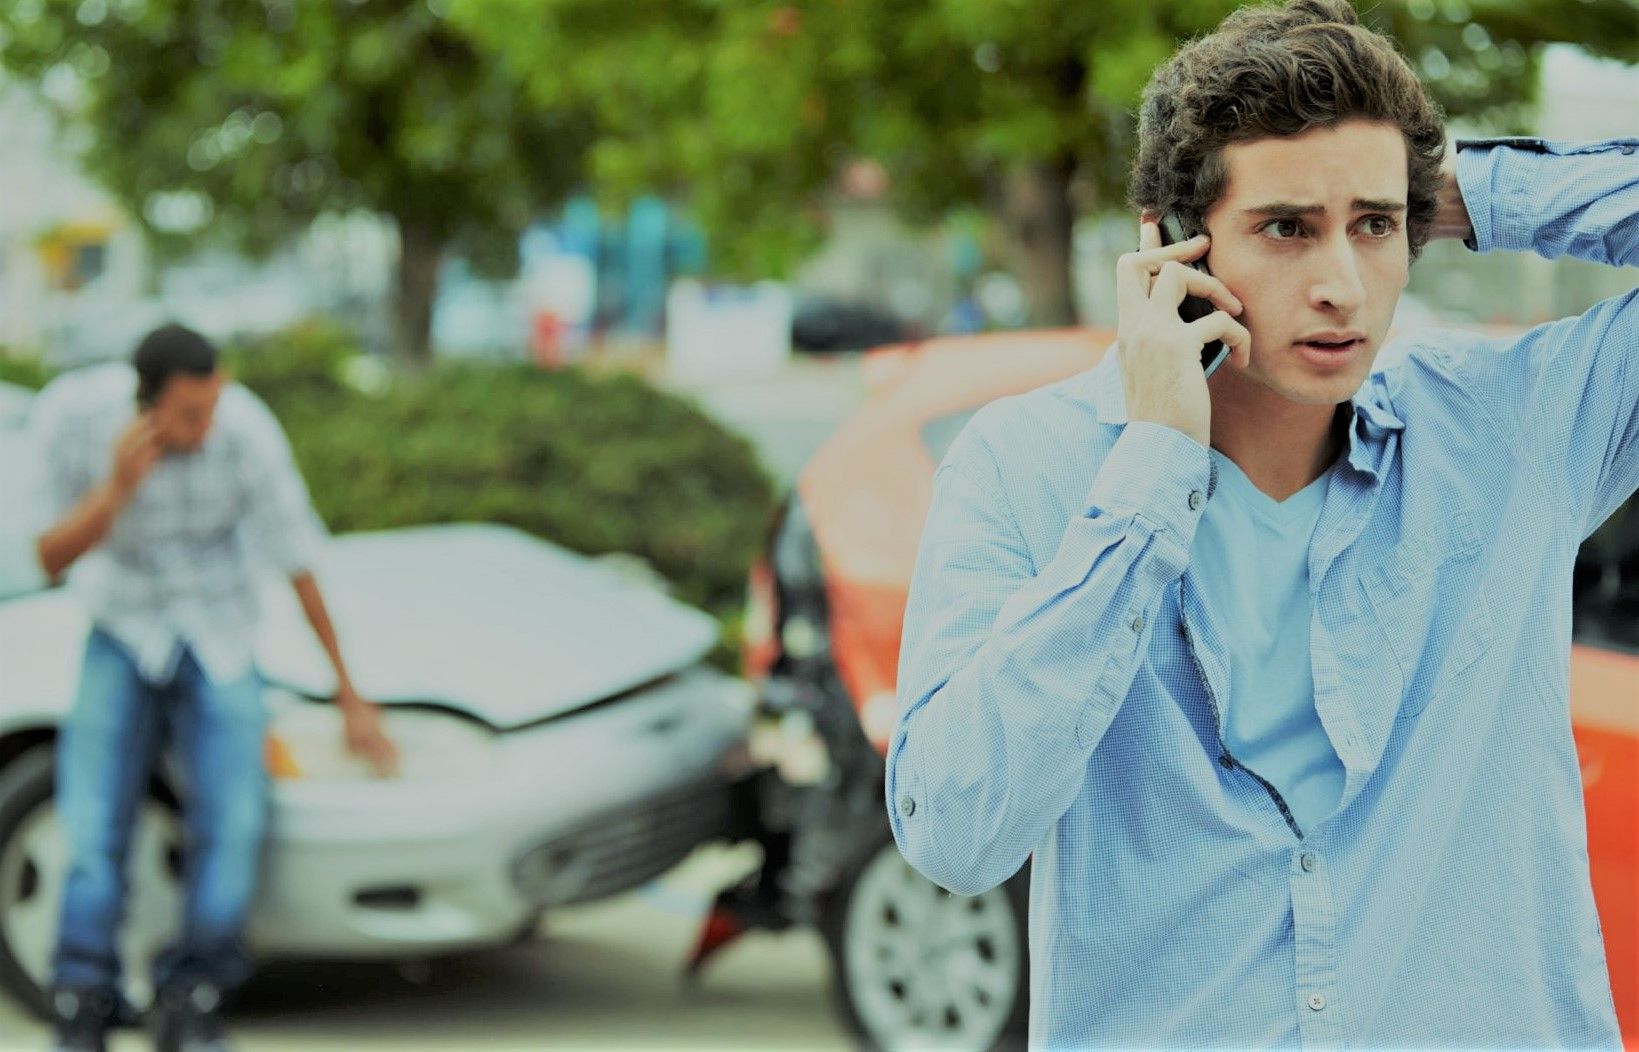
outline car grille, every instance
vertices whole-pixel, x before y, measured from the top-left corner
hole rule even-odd
[[[702,842],[724,835],[729,827],[729,788],[720,782],[708,782],[644,802],[639,808],[610,813],[529,849],[518,858],[513,871],[515,885],[526,898],[540,906],[562,906],[606,897],[634,888],[670,868]]]

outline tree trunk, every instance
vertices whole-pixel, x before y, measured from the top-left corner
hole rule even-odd
[[[443,242],[432,229],[407,217],[400,216],[394,218],[400,236],[401,250],[396,276],[393,309],[393,355],[400,364],[416,369],[425,368],[431,361],[430,328]]]
[[[1072,234],[1075,217],[1069,190],[1075,164],[1063,159],[1018,164],[1006,172],[1002,182],[1002,205],[1004,221],[1028,301],[1029,320],[1032,325],[1053,327],[1073,325],[1077,319],[1071,284]]]

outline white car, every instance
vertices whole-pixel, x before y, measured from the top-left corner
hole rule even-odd
[[[271,715],[267,760],[275,776],[265,874],[252,913],[248,939],[256,956],[412,957],[501,943],[532,931],[544,909],[614,894],[648,882],[705,841],[729,836],[734,794],[751,771],[745,743],[753,701],[748,686],[702,664],[718,635],[712,619],[631,575],[504,527],[454,524],[344,536],[330,541],[318,571],[360,692],[387,705],[386,727],[401,749],[402,776],[376,780],[343,749],[328,666],[286,583],[269,581],[257,653]],[[74,693],[88,618],[67,589],[39,590],[17,522],[17,432],[0,391],[0,576],[0,655],[0,985],[26,1007],[42,1012],[67,857],[52,798],[55,733]],[[181,832],[168,770],[161,771],[140,817],[130,856],[130,895],[122,944],[133,1003],[146,1001],[148,963],[173,932],[180,903]]]

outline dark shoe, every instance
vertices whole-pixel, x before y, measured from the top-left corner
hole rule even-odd
[[[154,1006],[154,1041],[156,1052],[230,1052],[218,1016],[221,999],[220,992],[211,984],[200,983],[169,988],[161,992]]]
[[[106,1052],[106,1034],[114,1023],[120,1000],[115,995],[102,989],[63,987],[52,992],[51,999],[54,1027],[51,1049],[55,1052]]]

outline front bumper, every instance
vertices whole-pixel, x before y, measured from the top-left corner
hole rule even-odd
[[[341,956],[413,955],[503,942],[527,927],[542,908],[617,894],[660,874],[704,841],[731,836],[731,796],[751,766],[745,743],[752,708],[743,682],[697,667],[631,696],[493,738],[474,770],[394,780],[297,780],[276,783],[264,879],[249,925],[250,944],[262,955]]]

